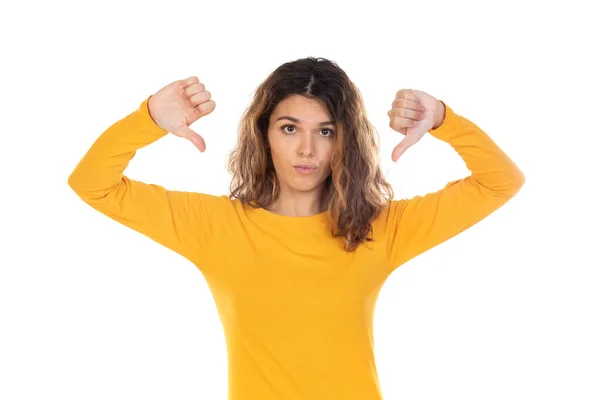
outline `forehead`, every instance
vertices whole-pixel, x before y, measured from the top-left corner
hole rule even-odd
[[[304,120],[327,118],[329,114],[326,107],[322,101],[318,99],[310,98],[300,95],[292,95],[279,102],[273,112],[273,116],[276,117],[283,115],[291,115],[295,117],[298,117]]]

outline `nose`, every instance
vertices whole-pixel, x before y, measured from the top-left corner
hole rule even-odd
[[[303,156],[312,155],[313,155],[314,151],[314,147],[315,141],[314,137],[308,132],[306,132],[301,135],[299,135],[300,139],[299,147],[298,150],[298,154]]]

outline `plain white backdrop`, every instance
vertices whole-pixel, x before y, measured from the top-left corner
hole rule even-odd
[[[212,296],[200,271],[186,259],[106,217],[82,202],[67,184],[68,175],[98,136],[109,126],[136,109],[144,99],[172,81],[195,75],[206,85],[217,105],[214,112],[191,126],[206,139],[207,151],[202,154],[189,142],[170,134],[138,152],[126,171],[127,176],[173,189],[228,195],[230,177],[225,168],[225,158],[235,145],[237,124],[256,87],[282,62],[318,55],[337,62],[361,89],[369,116],[380,136],[382,166],[399,199],[438,190],[448,182],[470,174],[460,156],[447,144],[427,135],[393,164],[390,153],[403,136],[389,128],[388,111],[398,89],[411,88],[427,91],[482,128],[524,171],[527,181],[519,193],[491,216],[456,237],[404,264],[390,276],[379,296],[374,323],[376,360],[385,400],[474,399],[600,399],[600,278],[598,198],[599,88],[597,55],[599,31],[593,12],[582,1],[550,2],[376,1],[355,5],[332,1],[277,2],[273,1],[231,2],[180,1],[155,3],[138,1],[72,2],[36,2],[2,5],[1,141],[0,304],[0,398],[7,400],[40,399],[227,399],[227,356],[223,332]]]

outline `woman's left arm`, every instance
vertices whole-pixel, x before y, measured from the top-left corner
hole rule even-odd
[[[439,191],[408,199],[392,200],[385,220],[386,251],[392,270],[414,257],[460,233],[483,219],[504,204],[518,192],[525,182],[525,176],[517,166],[484,131],[468,119],[457,114],[443,102],[419,91],[409,90],[399,92],[390,112],[390,126],[406,136],[394,150],[395,159],[409,147],[416,142],[428,131],[433,136],[450,144],[465,162],[472,175],[449,182]],[[416,123],[410,121],[418,118],[419,109],[425,112],[425,117]]]

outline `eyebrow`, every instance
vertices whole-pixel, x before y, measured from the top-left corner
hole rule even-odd
[[[278,120],[286,119],[290,120],[295,123],[300,123],[300,120],[294,117],[290,116],[281,116],[283,117],[279,117],[275,122],[280,121]],[[321,126],[331,125],[334,126],[334,125],[333,121],[325,121],[318,124]]]

